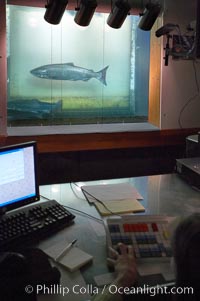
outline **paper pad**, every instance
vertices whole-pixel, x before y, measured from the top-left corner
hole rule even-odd
[[[126,213],[130,213],[134,212],[135,213],[140,212],[144,212],[145,210],[144,206],[140,204],[137,200],[124,200],[120,201],[119,200],[115,201],[104,201],[103,203],[97,202],[94,203],[100,214],[104,216],[114,214]]]
[[[92,255],[91,255],[76,247],[72,247],[64,256],[60,258],[58,262],[64,266],[70,271],[72,272],[77,270],[81,267],[89,262],[93,259]],[[59,248],[54,245],[49,248],[45,250],[45,253],[49,255],[49,256],[54,259],[54,257],[55,259],[62,249]]]

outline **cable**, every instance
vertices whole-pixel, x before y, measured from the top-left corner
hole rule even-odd
[[[49,199],[49,198],[44,196],[40,194],[40,198],[41,197],[49,201],[51,201],[51,199]]]
[[[82,188],[82,190],[84,193],[85,194],[91,197],[96,201],[100,203],[107,211],[113,215],[117,215],[120,216],[120,215],[113,212],[104,204],[104,202],[98,199],[88,192]]]
[[[86,199],[81,197],[77,194],[73,188],[72,184],[73,185],[74,185],[78,187],[80,190],[81,188],[78,184],[74,183],[70,183],[70,187],[72,191],[74,194],[78,199],[86,201]]]
[[[84,194],[88,195],[93,198],[93,199],[101,204],[109,213],[117,215],[118,214],[116,214],[109,209],[104,203],[105,202],[103,202],[95,197],[91,194],[84,190],[84,188],[81,188],[78,184],[74,183],[73,184],[81,189],[83,189],[81,190],[85,193]],[[78,197],[76,193],[74,191],[71,184],[73,183],[70,183],[70,186],[72,190],[76,197],[81,198],[79,197]],[[87,197],[86,198],[87,200]]]
[[[197,93],[194,96],[190,97],[180,111],[178,121],[179,127],[182,129],[183,128],[181,122],[181,118],[183,113],[189,104],[198,96],[199,96],[200,92],[200,90],[197,76],[197,72],[195,64],[195,63],[194,59],[192,62],[193,62],[194,73],[195,77],[195,81],[197,89]]]
[[[85,189],[80,187],[82,186],[80,186],[76,183],[72,183],[76,186],[79,187],[82,191],[82,193],[83,191],[87,200],[86,194],[87,195],[91,197],[96,201],[100,203],[110,214],[120,216],[120,215],[113,212],[104,204],[104,202],[96,198],[96,197],[85,190],[83,190]],[[72,191],[74,192],[73,189]]]
[[[103,202],[95,197],[91,194],[86,191],[77,184],[76,183],[72,183],[76,186],[79,187],[84,193],[84,194],[88,195],[87,194],[91,197],[96,201],[100,203],[106,210],[112,214],[114,214]],[[71,183],[70,182],[70,186],[72,190],[76,197],[81,198],[79,197],[78,197],[74,190],[73,189],[71,184],[73,184]],[[82,197],[81,199],[83,199]],[[85,198],[84,199],[85,201]]]

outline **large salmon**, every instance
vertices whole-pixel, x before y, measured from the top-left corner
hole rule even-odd
[[[79,81],[77,80],[87,81],[91,79],[91,78],[95,78],[99,80],[102,84],[107,85],[106,80],[106,72],[108,68],[108,66],[97,72],[93,71],[94,70],[84,68],[82,67],[76,66],[72,63],[66,63],[64,64],[56,64],[44,65],[34,69],[30,71],[32,75],[33,75],[40,78],[47,79],[60,80],[64,80]]]

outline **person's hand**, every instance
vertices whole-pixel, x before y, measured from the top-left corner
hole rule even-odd
[[[134,255],[134,251],[132,246],[128,246],[124,244],[120,243],[118,246],[119,248],[119,252],[111,248],[110,247],[110,252],[111,258],[107,259],[108,264],[114,266],[117,276],[116,281],[118,285],[125,287],[132,286],[130,285],[134,284],[137,278],[137,272],[135,259]]]

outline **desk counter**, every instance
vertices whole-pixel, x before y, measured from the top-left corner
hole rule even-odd
[[[83,195],[81,190],[78,186],[86,185],[128,183],[134,186],[143,197],[144,198],[141,202],[145,208],[145,214],[186,215],[196,212],[200,212],[200,192],[191,187],[176,174],[168,174],[164,175],[148,176],[143,177],[116,179],[112,180],[103,180],[90,182],[78,183],[74,184],[72,183],[48,185],[40,187],[40,194],[50,199],[54,199],[65,206],[68,206],[69,210],[76,215],[75,221],[73,225],[61,231],[57,234],[41,244],[42,248],[58,243],[60,240],[67,239],[67,241],[72,241],[73,239],[77,239],[77,246],[94,256],[93,263],[82,268],[81,271],[86,281],[95,285],[94,276],[100,275],[108,272],[106,261],[107,252],[106,247],[106,239],[104,227],[99,214],[93,205],[90,205]],[[86,296],[74,296],[73,300],[86,300]],[[85,215],[84,213],[92,215],[95,218]],[[73,209],[80,210],[75,212]],[[78,212],[80,211],[85,213]],[[53,299],[57,300],[61,299]]]

